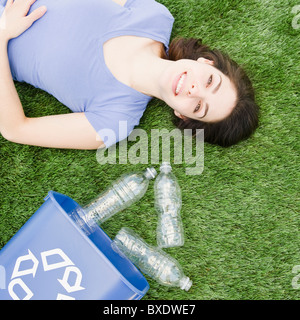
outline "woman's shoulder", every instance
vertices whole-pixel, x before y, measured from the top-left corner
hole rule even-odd
[[[132,8],[138,8],[142,10],[144,12],[149,14],[150,13],[156,13],[163,14],[170,18],[170,19],[174,19],[168,8],[161,3],[158,2],[154,0],[127,0],[125,4],[125,7]]]

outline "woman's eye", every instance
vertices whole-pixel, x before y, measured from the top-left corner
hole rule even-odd
[[[201,107],[201,102],[199,102],[194,110],[194,112],[200,111],[199,110]]]
[[[213,79],[213,75],[211,75],[208,80],[207,85],[207,86],[211,86],[209,85],[211,84]]]

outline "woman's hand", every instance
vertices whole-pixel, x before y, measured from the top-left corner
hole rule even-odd
[[[17,37],[29,28],[33,23],[44,15],[47,10],[46,6],[42,6],[32,12],[27,16],[31,6],[36,0],[8,0],[0,20],[0,38],[5,41],[8,41],[13,38]]]

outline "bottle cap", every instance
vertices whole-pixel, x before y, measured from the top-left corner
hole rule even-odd
[[[181,279],[180,284],[180,288],[183,290],[187,291],[191,288],[192,284],[192,282],[189,277],[185,277]]]
[[[172,168],[169,162],[162,162],[161,166],[160,167],[160,171],[166,173],[168,173],[172,171]]]
[[[151,167],[152,168],[147,168],[147,171],[146,169],[145,175],[147,179],[154,179],[157,174],[157,170],[156,172],[155,168]]]

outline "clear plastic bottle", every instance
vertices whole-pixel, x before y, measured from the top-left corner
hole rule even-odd
[[[184,232],[180,212],[182,203],[181,196],[181,190],[176,178],[172,171],[171,165],[167,162],[163,162],[160,168],[160,173],[157,177],[154,184],[155,202],[155,207],[158,213],[157,240],[158,247],[165,248],[169,247],[182,246],[184,243]]]
[[[175,286],[187,291],[191,288],[192,282],[189,277],[185,276],[178,262],[173,258],[160,249],[149,245],[131,230],[128,228],[122,228],[118,233],[113,241],[112,247],[117,251],[119,251],[126,256],[144,273],[148,275],[160,283],[167,286]]]
[[[151,167],[146,169],[144,172],[135,172],[123,175],[116,181],[112,185],[112,186],[102,193],[92,201],[83,207],[78,207],[69,214],[87,234],[90,234],[95,226],[102,223],[118,212],[128,207],[133,203],[141,199],[144,195],[149,185],[149,180],[154,179],[157,173],[155,169]]]

